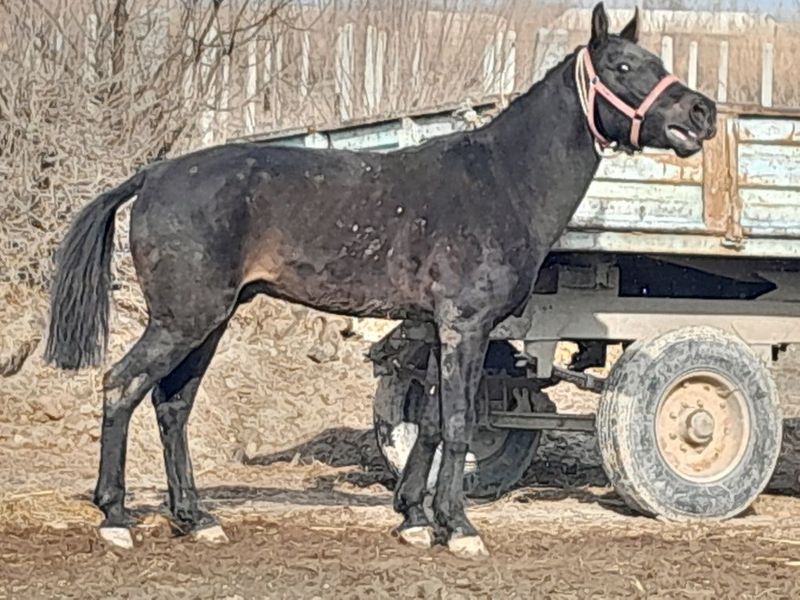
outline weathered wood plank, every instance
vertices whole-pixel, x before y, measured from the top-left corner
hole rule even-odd
[[[594,180],[623,180],[670,183],[684,183],[701,184],[703,180],[702,170],[703,166],[701,155],[697,155],[685,160],[678,159],[672,152],[654,152],[650,151],[636,156],[620,155],[611,160],[602,161]]]
[[[729,70],[729,42],[726,40],[720,42],[719,51],[718,83],[717,86],[717,101],[723,103],[727,102],[727,97]]]
[[[581,228],[592,227],[625,230],[647,231],[654,230],[691,231],[704,231],[702,193],[701,186],[594,181],[591,185],[570,224],[570,228]]]
[[[740,196],[743,203],[741,224],[750,234],[759,235],[780,236],[784,238],[800,239],[800,190],[770,189],[740,189]]]
[[[740,144],[738,151],[738,182],[740,187],[757,186],[784,188],[800,188],[800,146],[784,145],[749,144]]]
[[[727,154],[729,150],[726,133],[727,129],[727,117],[720,117],[718,124],[719,134],[704,144],[703,155],[703,194],[704,218],[707,228],[711,231],[718,233],[724,233],[729,216],[729,162]]]
[[[779,144],[783,143],[800,145],[800,120],[794,119],[739,119],[739,139],[741,144],[747,144],[753,142],[772,143]]]

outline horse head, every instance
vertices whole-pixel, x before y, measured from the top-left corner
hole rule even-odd
[[[610,34],[608,18],[601,2],[593,10],[591,38],[588,45],[579,51],[576,64],[576,81],[590,129],[601,147],[615,147],[630,154],[647,147],[673,150],[681,158],[689,157],[701,150],[703,142],[712,138],[716,133],[716,107],[714,102],[703,94],[689,88],[666,70],[660,58],[638,45],[639,15],[637,8],[632,19],[618,35]]]

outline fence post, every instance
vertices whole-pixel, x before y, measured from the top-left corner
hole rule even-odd
[[[228,53],[224,53],[221,59],[221,68],[219,86],[219,104],[217,108],[219,119],[219,126],[221,137],[223,142],[227,140],[229,127],[230,107],[229,96],[230,98],[230,71],[231,57]]]
[[[771,107],[773,104],[773,84],[774,62],[774,49],[773,44],[769,42],[765,42],[762,51],[762,73],[761,96],[761,105],[765,107]]]
[[[279,77],[282,67],[282,36],[276,36],[272,35],[266,42],[264,61],[264,70],[265,94],[268,94],[268,98],[271,126],[278,127],[281,117],[281,111],[279,91]]]
[[[370,24],[367,28],[365,59],[364,82],[365,102],[367,110],[371,114],[379,108],[382,97],[383,91],[384,64],[386,45],[386,33],[378,30]]]
[[[482,90],[486,95],[493,93],[494,89],[494,83],[496,76],[496,70],[497,54],[495,40],[490,36],[486,36],[487,41],[485,45],[483,65],[483,75]]]
[[[729,65],[729,42],[726,40],[720,42],[720,49],[718,76],[717,101],[723,103],[727,102],[728,75]]]
[[[538,81],[542,79],[548,70],[557,65],[562,59],[567,50],[568,32],[563,29],[552,30],[547,28],[541,28],[537,30],[534,57],[534,81]]]
[[[339,114],[341,121],[349,121],[352,117],[353,66],[354,61],[353,50],[353,37],[354,27],[353,23],[348,23],[338,29],[336,50],[335,79],[335,89],[338,101]]]
[[[689,58],[687,83],[690,88],[696,88],[697,86],[698,53],[698,41],[691,41],[689,47]]]
[[[504,47],[504,57],[503,72],[501,82],[501,94],[508,95],[512,93],[516,84],[516,32],[511,30],[506,33]]]
[[[662,38],[661,45],[661,56],[665,68],[668,72],[672,72],[674,67],[673,54],[673,37],[664,35]]]
[[[183,94],[184,98],[187,102],[193,100],[195,95],[195,75],[194,52],[193,40],[194,36],[194,23],[190,20],[187,25],[186,34],[186,38],[184,42],[184,57],[185,61],[183,75]]]
[[[208,105],[209,98],[217,98],[217,76],[210,80],[211,70],[211,65],[213,65],[218,55],[218,49],[210,44],[216,42],[217,34],[216,28],[213,24],[209,29],[202,43],[206,45],[201,58],[201,63],[199,71],[199,77],[201,84],[200,89],[204,95],[201,99],[206,105],[200,117],[200,125],[203,145],[208,146],[213,144],[215,140],[214,121],[214,109]]]
[[[98,15],[91,13],[86,16],[85,23],[84,58],[83,79],[85,84],[91,84],[96,83],[97,77],[97,49],[99,22]]]
[[[400,48],[400,33],[395,29],[392,33],[391,42],[391,50],[390,55],[392,58],[392,64],[389,79],[389,87],[388,94],[390,109],[394,110],[398,107],[400,88],[400,69],[401,65]]]
[[[254,39],[247,44],[247,61],[245,85],[244,127],[246,134],[250,135],[256,132],[256,107],[257,81],[257,53],[256,40]]]
[[[300,75],[301,79],[300,84],[300,93],[303,98],[307,97],[309,94],[310,76],[310,52],[311,44],[309,31],[303,31],[301,39],[301,65]]]

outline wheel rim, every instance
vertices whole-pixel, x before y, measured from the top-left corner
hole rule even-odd
[[[676,380],[660,399],[655,422],[657,445],[663,459],[674,472],[685,480],[700,483],[707,483],[723,478],[736,468],[747,450],[751,434],[750,416],[746,401],[739,390],[729,379],[710,371],[695,371]]]

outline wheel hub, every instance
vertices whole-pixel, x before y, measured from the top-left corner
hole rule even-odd
[[[683,436],[686,441],[696,446],[707,444],[712,440],[715,427],[714,417],[708,411],[699,409],[692,412],[687,419]]]
[[[664,394],[660,401],[655,424],[659,451],[668,465],[682,478],[696,482],[709,482],[722,478],[736,467],[747,449],[751,432],[749,411],[743,397],[730,380],[716,373],[703,371],[689,374],[676,381]]]

